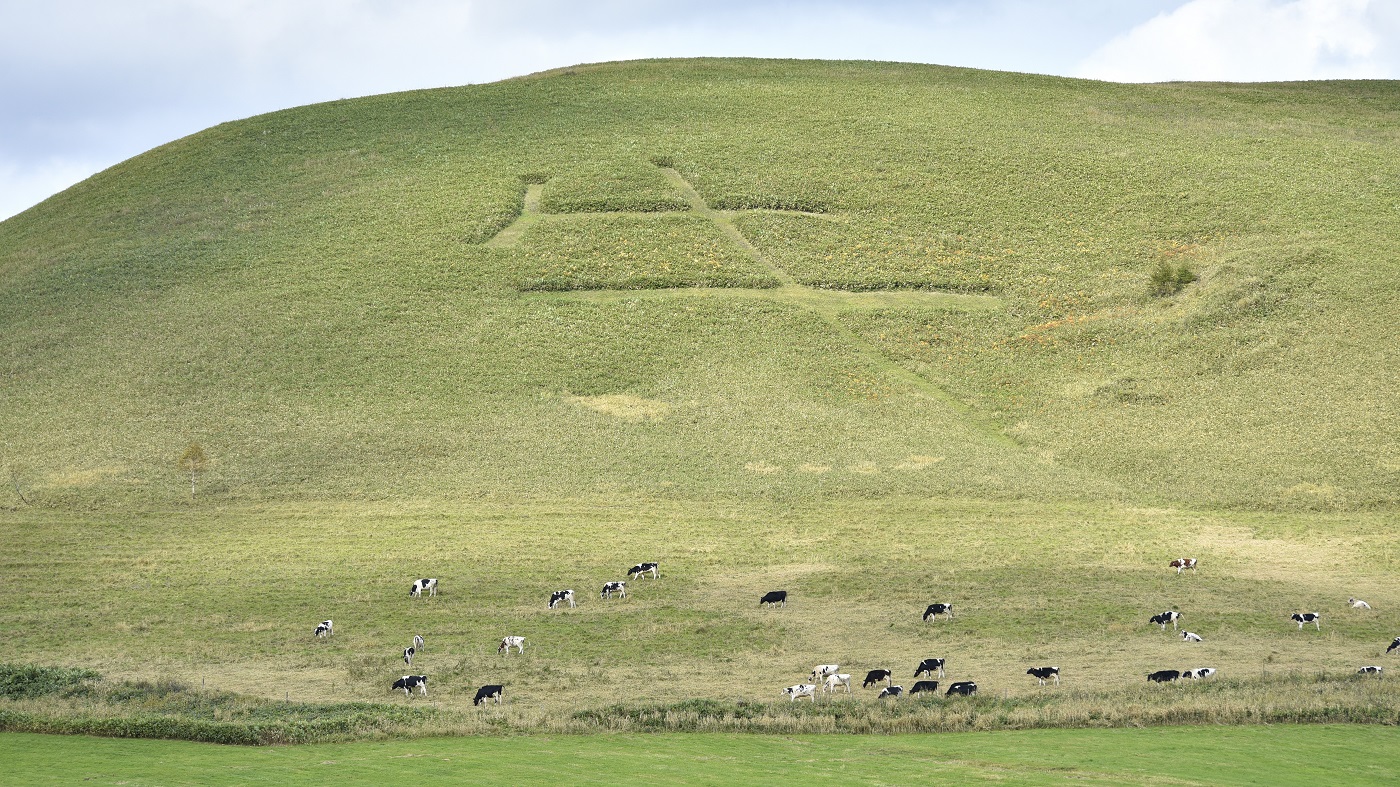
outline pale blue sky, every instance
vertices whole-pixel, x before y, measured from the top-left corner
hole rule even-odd
[[[224,121],[302,104],[393,91],[484,82],[571,64],[645,57],[746,56],[909,61],[1134,82],[1178,80],[1268,81],[1328,78],[1400,78],[1400,0],[899,0],[802,2],[767,0],[699,2],[548,0],[55,0],[0,0],[0,219],[15,214],[81,179],[150,148]]]

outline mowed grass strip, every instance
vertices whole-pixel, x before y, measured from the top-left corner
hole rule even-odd
[[[844,736],[631,735],[442,739],[264,748],[244,748],[166,741],[140,741],[12,734],[0,734],[0,755],[6,763],[7,777],[27,784],[106,783],[151,784],[341,783],[506,780],[516,783],[612,784],[644,774],[648,783],[843,784],[921,783],[1230,785],[1393,784],[1400,775],[1400,733],[1393,727],[1279,725],[1241,728],[1178,727],[1143,730],[1067,730],[891,736]]]

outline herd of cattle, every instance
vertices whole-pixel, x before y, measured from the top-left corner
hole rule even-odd
[[[851,674],[841,673],[839,664],[816,665],[810,674],[811,683],[799,683],[781,690],[793,702],[805,696],[815,702],[819,691],[833,694],[843,687],[851,695]],[[908,694],[932,694],[939,690],[939,681],[918,678],[945,677],[946,658],[926,658],[918,664],[913,675],[915,682]],[[882,687],[877,699],[897,698],[905,693],[903,686],[894,684],[893,673],[887,669],[868,670],[862,688]],[[1163,683],[1185,679],[1202,680],[1216,674],[1216,668],[1198,667],[1181,670],[1158,670],[1146,675],[1149,682]],[[409,697],[416,688],[422,696],[427,696],[428,675],[404,675],[392,683],[391,690],[401,690]],[[1059,686],[1061,669],[1057,666],[1040,666],[1027,669],[1025,674],[1036,678],[1042,687],[1050,680]],[[473,705],[480,705],[489,700],[499,704],[503,701],[503,684],[489,684],[478,688]],[[437,595],[438,581],[435,577],[413,581],[408,595],[414,598]],[[498,654],[509,655],[512,649],[523,656],[526,637],[509,635],[502,638],[498,646]],[[608,581],[601,588],[600,599],[627,598],[627,581]],[[923,614],[924,622],[936,622],[939,615],[954,616],[952,603],[937,602],[928,605]],[[649,575],[659,580],[659,563],[644,561],[627,570],[629,580]],[[577,606],[574,589],[552,591],[547,606],[551,610],[566,602],[571,609]],[[1168,610],[1151,617],[1149,621],[1164,630],[1169,623],[1175,632],[1182,617],[1180,612]],[[973,696],[979,689],[974,681],[955,681],[948,686],[945,696]],[[788,595],[786,589],[767,592],[759,599],[759,606],[785,607]],[[1300,629],[1311,623],[1320,631],[1320,614],[1316,612],[1292,613],[1290,618]],[[411,666],[413,659],[423,648],[424,638],[415,634],[412,644],[403,651],[404,663]],[[1178,573],[1198,567],[1196,558],[1178,558],[1168,564]],[[317,626],[314,633],[318,639],[334,635],[333,620],[326,619]],[[1353,609],[1371,610],[1367,602],[1349,597],[1348,604]],[[1193,632],[1180,630],[1183,641],[1200,643],[1203,639]],[[1360,668],[1357,673],[1381,675],[1384,668],[1372,665]],[[1400,636],[1396,636],[1386,650],[1387,654],[1400,648]]]

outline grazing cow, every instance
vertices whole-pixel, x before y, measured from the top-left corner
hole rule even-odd
[[[411,663],[416,651],[414,647],[410,647],[403,650],[403,659],[406,665],[411,666]]]
[[[1218,671],[1214,668],[1204,667],[1206,668],[1197,668],[1185,670],[1181,673],[1181,677],[1193,679],[1202,679],[1207,678],[1215,674]]]
[[[1055,685],[1059,685],[1060,675],[1059,667],[1055,666],[1045,666],[1032,668],[1027,670],[1026,674],[1036,677],[1042,686],[1046,684],[1046,680],[1050,678],[1054,679]]]
[[[1202,642],[1202,638],[1198,635],[1192,632],[1182,630],[1181,635],[1182,639],[1187,642]]]
[[[827,675],[822,685],[826,691],[833,694],[838,686],[844,685],[849,695],[851,692],[850,675],[843,673]]]
[[[643,562],[632,567],[627,571],[629,579],[640,578],[649,572],[654,579],[659,578],[659,564],[656,562]]]
[[[791,703],[802,697],[809,697],[814,704],[817,686],[812,684],[798,684],[784,689],[782,693],[789,695]]]
[[[498,647],[498,654],[508,655],[512,647],[516,648],[521,655],[524,651],[524,643],[526,638],[523,636],[505,636],[501,641]]]
[[[1348,598],[1350,608],[1370,610],[1371,608],[1367,602],[1354,598]]]
[[[428,592],[429,596],[433,596],[437,595],[437,588],[438,580],[435,578],[428,578],[415,580],[411,587],[410,594],[411,597],[420,597],[424,591]]]
[[[890,670],[884,669],[877,669],[869,671],[863,683],[863,688],[868,688],[878,684],[881,681],[887,681],[892,686],[892,674]]]
[[[626,598],[626,582],[620,581],[611,581],[605,583],[599,596],[604,599],[609,599],[614,593],[618,594],[621,598]]]
[[[424,643],[424,638],[420,635],[415,635],[413,639],[413,646],[416,651],[421,651],[423,647]]]
[[[887,697],[893,697],[897,698],[903,694],[903,686],[892,685],[883,689],[876,699],[883,699]]]
[[[315,636],[319,638],[325,638],[333,635],[333,621],[328,619],[321,622],[315,629]]]
[[[1169,610],[1154,616],[1150,619],[1150,623],[1158,624],[1164,632],[1167,623],[1171,623],[1174,631],[1177,630],[1177,624],[1181,617],[1179,612]]]
[[[1320,631],[1320,617],[1319,613],[1313,612],[1306,612],[1304,613],[1295,613],[1291,615],[1291,620],[1297,622],[1300,630],[1309,622],[1314,623],[1315,627]]]
[[[1177,681],[1181,676],[1181,673],[1176,670],[1162,670],[1149,674],[1147,677],[1148,681],[1161,683]]]
[[[494,700],[496,704],[501,704],[503,696],[503,685],[485,685],[478,689],[473,702],[474,705],[480,705],[488,700]]]
[[[1176,569],[1179,576],[1185,570],[1196,570],[1197,560],[1194,558],[1179,558],[1173,560],[1169,563],[1169,567]]]
[[[553,609],[562,602],[567,602],[570,608],[576,608],[576,604],[574,596],[574,592],[571,588],[567,590],[559,590],[552,592],[548,605],[549,609]]]
[[[392,684],[391,690],[395,690],[402,689],[406,696],[411,696],[412,689],[418,688],[423,697],[427,695],[427,685],[428,679],[426,675],[419,675],[415,676],[405,675]]]
[[[962,681],[951,684],[945,696],[951,696],[955,695],[966,696],[971,696],[977,693],[977,686],[975,682],[969,681]]]
[[[933,619],[936,623],[936,615],[945,614],[952,618],[953,614],[953,606],[951,603],[947,604],[941,603],[933,603],[928,606],[923,614],[923,621],[927,622]]]
[[[776,605],[785,607],[787,596],[787,591],[783,590],[771,591],[764,594],[759,601],[760,606],[767,604]]]
[[[1387,654],[1394,650],[1400,647],[1400,637],[1396,637],[1387,649],[1386,652]]]
[[[940,682],[933,680],[919,680],[914,684],[909,693],[911,694],[924,693],[936,693]]]
[[[945,677],[944,670],[945,658],[929,658],[921,661],[916,669],[914,676],[916,678],[925,675],[931,676],[936,670],[940,678]]]
[[[1364,666],[1358,670],[1358,674],[1372,674],[1379,675],[1383,673],[1383,667],[1379,666]]]
[[[829,675],[836,674],[839,670],[839,664],[823,664],[815,666],[811,673],[811,678],[813,682],[818,682]]]

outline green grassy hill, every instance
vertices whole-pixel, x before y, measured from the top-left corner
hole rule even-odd
[[[223,501],[459,498],[609,494],[692,497],[940,495],[1127,500],[1259,508],[1352,508],[1396,503],[1400,482],[1396,305],[1400,278],[1391,247],[1400,230],[1400,95],[1394,82],[1132,86],[914,65],[695,59],[586,66],[488,85],[381,96],[299,108],[222,125],[127,161],[0,225],[0,428],[5,462],[26,497],[52,505],[169,505],[189,496],[175,463],[192,440],[212,459],[202,494]],[[1149,295],[1149,275],[1160,262],[1185,263],[1200,278],[1170,297]],[[519,216],[530,183],[537,203],[504,239],[496,236]],[[817,291],[887,293],[883,297],[809,299]]]

